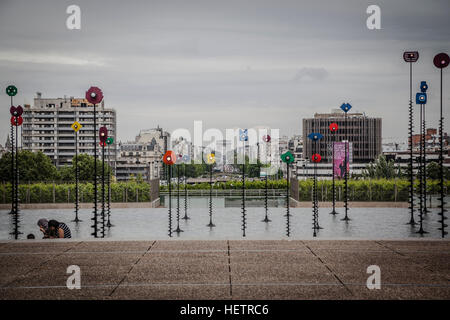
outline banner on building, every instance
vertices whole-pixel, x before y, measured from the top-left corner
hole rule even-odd
[[[334,145],[334,157],[333,170],[335,177],[340,178],[345,178],[345,158],[346,142],[335,142]],[[347,172],[349,172],[350,164],[351,163],[353,159],[352,154],[352,143],[349,143],[347,151]]]

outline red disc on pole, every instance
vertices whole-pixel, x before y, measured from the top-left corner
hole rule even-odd
[[[88,91],[86,93],[85,97],[89,102],[93,104],[97,104],[101,102],[103,99],[103,94],[101,90],[97,87],[90,87]]]
[[[314,154],[313,154],[311,159],[312,159],[313,162],[318,163],[321,161],[321,157],[320,154],[316,154],[318,153]]]
[[[21,116],[23,113],[23,109],[20,105],[16,107],[16,114],[17,116]]]
[[[176,163],[176,156],[174,152],[170,150],[169,150],[164,154],[163,158],[163,162],[167,165],[172,165]]]
[[[329,127],[330,131],[335,132],[338,130],[338,126],[337,123],[331,123]]]
[[[104,126],[99,128],[99,140],[102,142],[106,143],[106,141],[108,137],[108,131],[106,127]]]
[[[22,125],[23,121],[23,118],[20,116],[18,116],[18,117],[12,116],[10,120],[12,125],[14,126],[18,126]]]
[[[450,60],[449,56],[445,53],[439,53],[434,57],[433,62],[436,67],[441,69],[447,67],[449,64]]]

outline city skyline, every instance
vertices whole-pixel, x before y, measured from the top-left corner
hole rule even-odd
[[[368,30],[366,24],[368,3],[346,1],[344,6],[328,0],[320,4],[302,3],[298,1],[266,1],[230,3],[195,1],[186,6],[184,2],[135,2],[131,5],[113,1],[105,8],[104,4],[81,1],[77,3],[81,9],[81,30],[67,30],[65,24],[67,3],[42,2],[2,1],[0,5],[0,35],[7,45],[0,50],[1,87],[14,84],[20,89],[14,104],[32,103],[36,91],[42,92],[43,97],[83,96],[90,85],[98,85],[104,91],[106,107],[117,109],[118,142],[132,140],[138,129],[153,128],[159,125],[170,132],[178,128],[186,128],[191,131],[195,120],[202,120],[206,128],[221,128],[266,126],[280,129],[280,136],[300,134],[302,129],[301,120],[317,113],[326,113],[346,102],[352,103],[355,111],[364,112],[370,116],[383,118],[383,138],[393,138],[399,142],[406,141],[409,86],[408,75],[409,69],[402,57],[403,51],[414,49],[420,52],[419,61],[414,64],[413,92],[418,91],[419,80],[426,80],[430,86],[426,127],[437,127],[439,96],[438,84],[439,75],[431,61],[437,52],[448,52],[450,48],[450,22],[447,17],[450,7],[446,0],[427,3],[404,1],[380,1],[381,17],[381,30]],[[449,118],[448,106],[450,97],[444,93],[444,118]],[[2,92],[0,99],[6,114],[10,99]],[[9,129],[6,125],[0,128],[1,144],[6,140]],[[444,85],[450,82],[448,75],[444,72]]]

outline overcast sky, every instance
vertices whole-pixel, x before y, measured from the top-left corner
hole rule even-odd
[[[403,51],[412,49],[420,51],[420,59],[414,66],[414,92],[418,90],[420,80],[426,80],[430,87],[427,119],[430,127],[437,127],[439,112],[439,71],[431,64],[435,53],[450,52],[450,0],[354,1],[216,0],[106,1],[36,1],[0,0],[0,102],[3,107],[0,144],[4,145],[9,128],[9,100],[3,89],[13,83],[20,89],[14,104],[32,103],[36,91],[42,92],[43,97],[84,96],[84,92],[93,84],[103,89],[106,105],[117,110],[119,140],[131,140],[142,129],[162,126],[170,131],[179,128],[193,128],[193,120],[203,120],[204,129],[212,127],[220,129],[263,125],[280,129],[280,135],[301,134],[301,118],[312,117],[315,112],[328,112],[346,102],[351,103],[356,111],[383,118],[383,137],[403,141],[407,135],[407,114],[409,94],[409,68],[402,58]],[[73,3],[81,7],[81,30],[67,30],[66,25],[66,8]],[[368,30],[366,26],[367,8],[371,3],[381,7],[381,30]],[[450,67],[444,73],[446,131],[450,131]]]

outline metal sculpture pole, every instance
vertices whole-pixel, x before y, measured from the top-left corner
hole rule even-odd
[[[210,178],[209,182],[210,186],[209,201],[209,216],[210,220],[208,225],[206,226],[211,227],[215,227],[215,226],[212,221],[212,189],[213,185],[212,178],[212,169],[213,165],[211,163],[209,167],[210,174]]]
[[[332,212],[329,213],[334,215],[338,214],[335,209],[336,196],[335,177],[334,167],[335,157],[335,147],[334,149],[335,143],[335,137],[336,136],[332,135],[332,143],[331,141],[332,147],[332,164],[331,168],[332,174]],[[334,133],[338,130],[338,126],[336,123],[332,123],[329,128],[332,133]]]
[[[173,151],[169,150],[167,151],[166,151],[163,157],[163,163],[167,165],[168,173],[168,177],[167,175],[168,180],[169,196],[169,200],[168,221],[168,233],[169,237],[172,237],[172,201],[171,194],[172,190],[171,185],[172,167],[175,163],[176,161],[176,157]]]
[[[188,198],[187,189],[187,182],[186,169],[187,163],[184,163],[184,215],[183,219],[185,220],[189,220],[190,218],[187,214],[187,196]]]
[[[15,140],[11,147],[16,151],[15,157],[13,157],[13,170],[11,173],[13,176],[14,185],[13,183],[12,188],[14,191],[12,196],[13,218],[14,231],[12,233],[17,241],[19,235],[22,232],[19,232],[19,165],[18,160],[19,156],[18,147],[18,126],[21,126],[23,122],[23,118],[21,116],[23,112],[23,108],[20,106],[17,107],[11,106],[10,110],[11,116],[11,123],[15,128]],[[11,86],[6,89],[9,96],[10,92],[8,90]],[[12,130],[13,136],[14,134],[14,130]]]
[[[293,163],[295,158],[294,158],[293,154],[289,151],[288,151],[281,155],[281,159],[287,166],[287,170],[286,191],[286,215],[285,213],[286,219],[286,234],[289,238],[290,234],[290,217],[291,215],[289,211],[290,211],[290,205],[289,200],[290,196],[289,191],[290,191],[289,186],[289,165]]]
[[[320,154],[316,153],[317,145],[318,141],[323,138],[322,134],[313,132],[308,135],[308,138],[312,140],[312,148],[313,154],[311,159],[314,164],[313,171],[313,193],[312,197],[313,217],[313,235],[315,238],[317,234],[317,230],[321,229],[318,222],[319,213],[318,211],[317,176],[317,165],[321,160]]]
[[[10,214],[15,214],[15,203],[14,199],[15,193],[15,177],[14,172],[15,164],[14,157],[15,159],[14,148],[14,130],[13,130],[15,123],[15,119],[11,118],[10,126],[11,134],[10,140],[11,144],[11,210]],[[13,105],[13,98],[17,93],[18,92],[17,88],[13,85],[10,85],[6,88],[6,92],[9,97],[10,95],[10,112],[13,117],[14,117],[14,113],[16,112],[16,108]]]
[[[177,171],[177,227],[175,231],[175,232],[179,233],[184,231],[180,229],[180,223],[179,225],[180,219],[180,174],[179,165],[176,165]]]
[[[96,130],[97,126],[96,119],[96,104],[94,104],[94,216],[92,219],[94,222],[93,226],[94,230],[93,234],[96,239],[98,236],[98,231],[97,226],[98,228],[97,207],[97,147]]]
[[[444,221],[448,218],[445,215],[446,209],[444,208],[445,204],[444,197],[444,182],[443,159],[443,123],[444,119],[443,114],[443,69],[449,65],[450,60],[449,56],[445,53],[439,53],[434,57],[433,62],[436,67],[440,69],[440,108],[439,131],[439,170],[440,174],[439,185],[440,196],[438,200],[440,203],[438,207],[440,209],[438,213],[440,217],[438,221],[440,224],[440,228],[437,229],[441,231],[441,237],[444,238],[447,233],[444,229],[448,226]]]
[[[409,182],[409,202],[410,220],[407,224],[413,225],[417,224],[414,219],[414,214],[415,210],[414,205],[414,169],[413,146],[413,111],[412,88],[412,64],[418,60],[419,56],[419,52],[413,51],[415,52],[404,52],[403,57],[405,62],[409,63],[409,75],[410,87],[409,106],[408,110],[409,114],[408,130],[409,134],[408,146],[409,156],[409,166],[408,170]]]
[[[78,131],[75,131],[75,150],[76,148],[75,157],[75,185],[76,183],[75,190],[75,217],[74,222],[78,222],[82,221],[78,218],[79,202],[79,186],[78,182],[79,178],[78,159]]]
[[[85,96],[89,103],[93,104],[94,112],[94,127],[93,131],[94,145],[94,175],[93,179],[94,185],[94,195],[93,200],[94,208],[93,214],[95,215],[91,219],[93,222],[92,228],[94,229],[91,235],[93,235],[96,239],[98,236],[98,224],[97,201],[97,190],[98,192],[97,181],[98,177],[97,176],[97,124],[96,105],[103,100],[103,94],[101,90],[97,87],[90,87]]]
[[[313,150],[312,160],[314,164],[313,167],[313,194],[312,199],[313,197],[313,237],[316,237],[317,225],[318,225],[317,218],[318,207],[317,198],[318,200],[317,191],[317,161],[318,157],[316,153],[316,145],[317,137],[313,132],[312,137],[312,152]]]
[[[102,222],[102,228],[101,232],[102,234],[102,238],[106,237],[105,236],[105,145],[106,144],[102,143],[102,188],[101,186],[102,198],[101,216]]]
[[[102,227],[101,230],[102,238],[104,238],[105,234],[105,220],[106,216],[105,203],[106,198],[105,195],[105,147],[107,142],[108,136],[108,131],[106,127],[102,126],[99,130],[99,136],[101,148],[102,158],[102,177],[101,181],[102,181],[101,191],[102,197],[101,202],[102,200],[101,209],[101,223]]]
[[[348,149],[349,145],[348,136],[347,129],[348,131],[347,120],[347,112],[353,107],[348,103],[344,103],[346,104],[341,105],[341,109],[345,112],[344,122],[345,126],[344,125],[345,147],[344,165],[345,171],[344,192],[344,197],[345,217],[340,220],[347,221],[351,220],[348,216],[348,184],[349,162],[349,151]]]
[[[265,214],[265,218],[261,221],[267,223],[271,221],[268,217],[268,172],[266,172],[265,179],[265,190],[264,195],[265,201],[264,199]]]
[[[113,142],[114,141],[112,137],[108,137],[106,141],[106,142],[108,146],[108,165],[109,169],[107,177],[107,185],[108,189],[107,194],[107,227],[109,228],[114,226],[111,222],[110,218],[111,214],[111,178],[112,170],[110,162],[110,146]]]
[[[423,233],[423,178],[423,165],[422,144],[423,144],[422,125],[423,109],[421,104],[420,109],[420,117],[419,126],[420,130],[419,151],[418,167],[419,173],[418,171],[419,177],[419,220],[420,228],[419,233]]]
[[[420,119],[421,125],[420,123],[421,128],[420,141],[420,156],[419,154],[420,161],[419,165],[420,169],[419,189],[420,193],[419,197],[420,201],[419,226],[420,225],[419,231],[416,233],[422,234],[426,233],[423,228],[423,215],[425,214],[424,209],[424,200],[427,201],[424,198],[424,179],[427,179],[424,175],[424,158],[423,154],[424,139],[423,128],[424,124],[423,120],[424,114],[424,108],[422,103],[420,106]]]
[[[268,218],[268,180],[269,168],[267,168],[265,175],[265,183],[264,200],[265,214],[265,218],[261,221],[267,223],[272,221]],[[263,141],[266,142],[266,148],[268,144],[270,144],[271,139],[270,135],[267,135],[263,136]],[[271,164],[271,159],[270,161],[270,166]],[[269,149],[270,151],[270,147],[269,145]],[[267,156],[267,151],[266,154]]]
[[[14,231],[15,239],[17,240],[20,233],[19,230],[19,189],[19,181],[18,160],[19,156],[18,147],[18,128],[19,124],[18,121],[18,117],[15,117],[15,132],[16,136],[15,143],[15,148],[16,152],[14,173],[15,177],[15,199],[14,197],[15,202],[14,227]]]
[[[420,124],[421,128],[420,141],[419,168],[420,168],[419,177],[419,189],[420,193],[419,200],[419,206],[420,210],[419,217],[419,223],[420,227],[417,233],[422,234],[428,233],[423,229],[423,215],[425,214],[426,206],[424,203],[424,200],[426,202],[425,194],[426,182],[426,171],[425,166],[426,166],[425,143],[425,105],[427,101],[427,96],[426,92],[428,88],[428,86],[425,81],[422,81],[420,86],[421,92],[416,94],[416,104],[420,104]]]
[[[171,166],[167,166],[168,172],[168,177],[167,175],[169,186],[169,214],[169,237],[172,237],[172,210],[171,191],[171,182],[172,168]]]
[[[71,125],[71,127],[74,131],[75,139],[75,156],[74,161],[75,163],[73,165],[75,169],[75,219],[73,220],[72,221],[77,223],[83,221],[78,218],[79,208],[79,178],[78,157],[78,131],[81,129],[82,125],[76,121]]]
[[[17,93],[17,87],[11,85],[6,88],[6,92],[9,97],[10,95],[11,103],[10,110],[11,118],[10,120],[11,128],[11,187],[12,191],[11,196],[11,214],[13,214],[13,221],[14,229],[11,234],[14,235],[14,239],[18,239],[20,233],[19,230],[19,171],[18,160],[19,156],[18,147],[18,126],[21,126],[23,122],[23,118],[21,116],[23,112],[23,108],[21,106],[15,107],[13,105],[13,98]],[[15,133],[14,130],[14,125],[15,127]]]
[[[247,141],[248,140],[247,129],[243,129],[245,130],[240,130],[240,139],[243,143],[243,154],[242,175],[242,225],[243,237],[247,236],[246,235],[246,218],[245,197],[245,166],[246,162],[245,155],[245,141]]]
[[[426,164],[427,166],[426,147],[426,112],[425,105],[423,105],[423,118],[422,129],[423,141],[422,139],[423,145],[422,144],[423,152],[423,183],[424,181],[423,190],[423,211],[425,215],[428,214],[429,210],[427,208],[427,171]]]
[[[286,163],[287,167],[286,194],[286,234],[288,238],[290,235],[290,207],[289,198],[290,194],[289,185],[289,168],[290,164],[288,163]]]
[[[14,151],[15,153],[14,146],[14,126],[12,122],[11,125],[11,210],[10,214],[15,214],[15,203],[14,199],[15,193],[15,178],[16,178],[14,174],[15,170],[15,156]],[[11,99],[12,101],[12,96]]]

